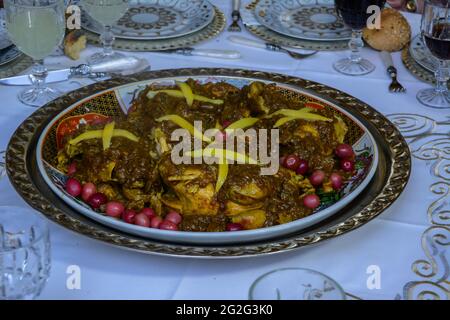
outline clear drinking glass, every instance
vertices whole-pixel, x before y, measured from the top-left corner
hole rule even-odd
[[[25,54],[31,57],[34,61],[34,66],[30,77],[33,87],[21,92],[18,97],[22,103],[33,106],[41,106],[54,99],[62,93],[55,89],[46,86],[45,81],[47,74],[47,70],[43,64],[43,59],[52,53],[55,48],[60,44],[63,39],[65,30],[64,0],[5,0],[4,4],[6,12],[6,23],[9,36],[12,42]]]
[[[374,5],[383,8],[385,4],[386,0],[335,0],[335,5],[337,13],[343,20],[346,25],[352,29],[352,38],[349,43],[349,47],[351,51],[350,57],[342,59],[334,63],[333,67],[340,73],[348,75],[357,76],[367,74],[373,71],[375,67],[370,61],[361,57],[360,51],[364,44],[362,38],[362,30],[366,26],[371,13],[367,12],[368,7]]]
[[[329,277],[317,271],[303,268],[282,268],[267,273],[259,277],[251,286],[249,292],[249,299],[252,300],[346,300],[346,294],[338,283]]]
[[[421,30],[424,41],[428,48],[435,57],[439,59],[439,66],[435,73],[436,80],[436,84],[435,88],[430,88],[419,91],[416,98],[423,104],[429,107],[441,109],[446,109],[450,108],[450,98],[447,83],[449,79],[448,61],[450,60],[450,29],[449,0],[426,0],[421,25]]]
[[[0,300],[33,299],[39,296],[44,287],[50,272],[51,263],[50,260],[50,249],[49,232],[46,224],[42,219],[38,218],[32,210],[18,207],[0,206]]]
[[[128,0],[82,0],[82,4],[84,11],[88,13],[91,17],[93,19],[100,23],[103,27],[103,32],[100,38],[103,45],[103,52],[97,53],[91,56],[88,60],[89,64],[100,63],[109,61],[125,56],[122,54],[118,53],[113,50],[112,46],[115,39],[112,30],[112,25],[124,15],[128,8]]]
[[[1,151],[0,152],[0,179],[6,175],[6,171],[5,164],[6,166],[5,160],[5,156],[6,152],[3,150]]]

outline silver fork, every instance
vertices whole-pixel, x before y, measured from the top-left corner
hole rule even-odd
[[[397,77],[397,69],[394,67],[392,66],[387,69],[387,70],[392,80],[391,84],[389,86],[389,91],[395,93],[402,93],[406,92],[406,89],[398,82]]]
[[[389,75],[392,80],[390,85],[389,86],[389,91],[393,93],[402,93],[406,92],[406,89],[398,82],[397,77],[397,70],[394,65],[391,54],[389,52],[383,51],[380,53],[383,61],[387,69],[387,71]]]
[[[241,28],[239,25],[239,20],[241,20],[241,17],[239,9],[240,7],[240,0],[233,0],[233,10],[231,15],[232,17],[232,22],[228,29],[229,32],[241,32]]]

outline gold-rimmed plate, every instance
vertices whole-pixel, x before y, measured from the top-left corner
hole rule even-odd
[[[15,188],[27,202],[50,219],[74,231],[111,244],[148,253],[158,253],[179,256],[202,257],[237,257],[258,255],[291,250],[332,238],[352,230],[368,222],[389,207],[401,193],[407,183],[410,171],[410,157],[409,150],[404,140],[392,123],[368,105],[344,93],[320,84],[297,78],[282,75],[251,71],[224,69],[181,69],[144,73],[130,79],[114,79],[99,83],[71,92],[38,110],[21,125],[11,139],[6,156],[8,174]],[[150,240],[124,233],[99,224],[70,208],[53,193],[44,181],[36,166],[36,143],[41,132],[54,116],[71,104],[95,93],[113,87],[128,83],[174,76],[220,76],[239,77],[272,81],[309,90],[339,105],[361,121],[370,131],[379,146],[379,157],[378,170],[366,190],[340,212],[312,227],[284,236],[241,245],[237,244],[217,246],[203,245],[180,245],[167,241]]]
[[[114,41],[113,46],[116,49],[127,51],[147,52],[150,51],[160,51],[180,48],[189,47],[211,39],[217,36],[224,30],[226,23],[225,15],[216,7],[214,7],[214,16],[212,22],[205,27],[195,32],[184,36],[166,39],[145,40],[127,39],[118,38]],[[89,42],[98,45],[102,44],[101,43],[99,35],[93,32],[84,29]]]

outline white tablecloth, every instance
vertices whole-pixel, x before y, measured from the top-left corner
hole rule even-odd
[[[413,162],[413,172],[408,186],[398,201],[378,218],[355,231],[318,245],[293,252],[264,257],[236,260],[207,260],[181,259],[141,254],[119,249],[78,235],[50,222],[52,245],[52,269],[48,284],[40,297],[44,299],[247,299],[249,286],[261,274],[282,267],[306,267],[320,271],[335,279],[346,291],[365,299],[417,298],[423,289],[424,273],[431,274],[429,290],[439,292],[439,283],[449,275],[442,271],[449,255],[445,242],[448,246],[448,232],[433,254],[442,253],[435,271],[431,268],[421,274],[413,270],[413,263],[421,259],[430,260],[422,245],[422,236],[431,225],[427,210],[432,203],[446,195],[431,192],[430,185],[441,181],[429,171],[434,161],[425,161],[414,157]],[[415,97],[418,90],[428,86],[414,78],[402,65],[399,53],[394,54],[394,60],[399,72],[399,79],[408,89],[407,94],[390,94],[387,89],[389,80],[377,52],[364,48],[364,54],[377,65],[376,71],[363,77],[349,77],[340,75],[333,70],[332,64],[336,59],[345,56],[348,52],[323,52],[304,60],[298,61],[280,53],[273,53],[258,49],[251,49],[229,43],[226,39],[229,33],[225,32],[217,38],[197,46],[204,48],[223,48],[240,50],[243,56],[241,60],[231,61],[169,55],[158,53],[140,53],[136,55],[148,58],[153,70],[183,67],[226,67],[273,71],[313,80],[342,90],[366,102],[385,114],[406,113],[425,115],[437,121],[449,116],[449,111],[439,111],[426,108],[419,104]],[[5,149],[11,135],[15,129],[35,109],[22,105],[15,97],[20,88],[0,86],[0,150]],[[0,180],[0,205],[28,206],[16,193],[6,178]],[[67,269],[72,264],[81,268],[81,289],[69,290],[66,285]],[[369,289],[367,285],[367,268],[372,265],[380,266],[381,274],[381,288]],[[65,66],[74,64],[69,58],[50,58],[49,63]],[[223,10],[228,18],[230,14],[230,1],[212,1]],[[417,34],[420,16],[409,13],[408,18]],[[83,53],[84,58],[98,48],[90,48]],[[448,210],[448,197],[439,203]],[[447,172],[447,193],[450,188]],[[444,133],[449,133],[449,127],[444,127]],[[252,37],[248,32],[244,31],[243,35]]]

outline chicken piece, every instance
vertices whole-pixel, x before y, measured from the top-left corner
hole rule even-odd
[[[160,155],[171,150],[171,146],[168,144],[167,139],[167,138],[164,133],[160,128],[156,128],[152,133],[153,136],[156,143],[156,149],[159,155]]]
[[[262,201],[268,194],[269,188],[259,181],[253,181],[240,185],[235,184],[231,186],[229,190],[229,197],[236,202],[240,204],[247,205]]]
[[[163,157],[159,164],[159,172],[165,184],[174,192],[178,199],[171,198],[168,194],[161,200],[170,207],[176,208],[184,215],[217,215],[219,208],[219,204],[215,196],[215,186],[216,172],[206,165],[179,165],[175,166],[171,161],[169,157]]]
[[[118,195],[118,190],[117,192],[116,188],[111,185],[106,183],[102,183],[97,186],[97,192],[103,193],[103,194],[107,196],[108,199],[117,199]]]
[[[344,143],[344,140],[346,135],[348,131],[348,128],[344,121],[343,121],[341,117],[335,116],[336,121],[337,120],[334,124],[335,134],[339,143]]]
[[[311,136],[314,138],[320,138],[320,136],[318,130],[313,125],[309,124],[305,124],[300,126],[296,132],[294,132],[294,135],[296,135],[300,137],[301,138],[305,138],[309,136]]]
[[[225,214],[229,216],[233,216],[238,215],[244,212],[253,210],[258,209],[259,209],[263,206],[263,202],[256,203],[248,205],[244,205],[228,200],[227,202],[226,200],[225,210]]]
[[[251,230],[251,229],[255,229],[263,227],[266,220],[266,215],[265,211],[261,210],[255,210],[251,211],[248,211],[232,217],[231,219],[233,223],[238,223],[242,225],[244,229]]]
[[[262,95],[266,86],[263,83],[259,82],[252,82],[249,87],[249,91],[247,95],[247,97],[251,103],[251,109],[254,113],[259,114],[268,114],[270,111],[269,107],[267,107],[266,103],[263,96]]]
[[[112,180],[112,173],[116,165],[116,162],[112,161],[108,162],[107,162],[102,169],[98,173],[98,177],[100,181],[105,182]]]
[[[127,203],[127,207],[131,209],[139,210],[143,208],[147,202],[148,203],[149,203],[151,199],[151,195],[147,194],[144,193],[143,190],[139,189],[134,189],[123,187],[122,190],[123,194],[128,201]]]

